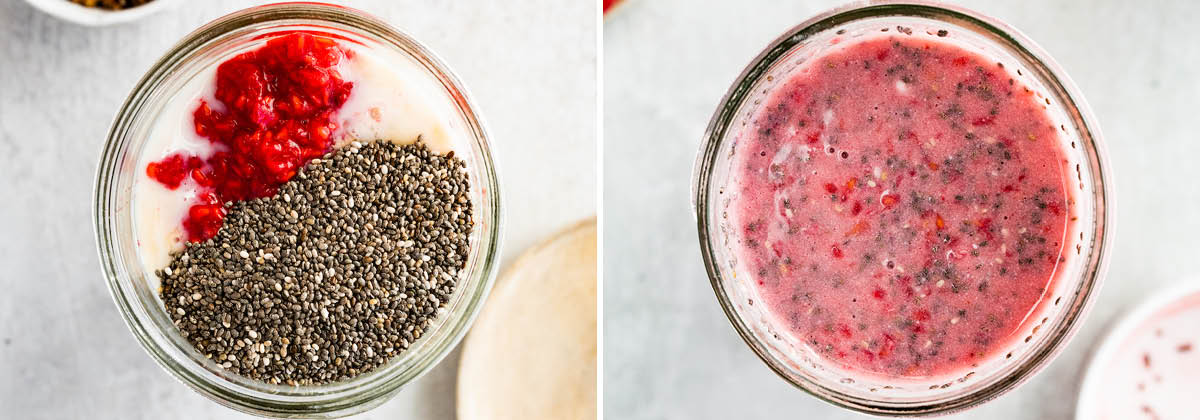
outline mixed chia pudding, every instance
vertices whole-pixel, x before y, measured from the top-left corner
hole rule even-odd
[[[1076,218],[1066,153],[1046,109],[1049,102],[1021,82],[1015,70],[952,42],[944,31],[921,37],[898,31],[838,41],[778,81],[736,135],[726,211],[742,281],[749,283],[779,332],[788,335],[827,362],[857,374],[887,378],[923,378],[962,374],[987,359],[1003,355],[1040,316],[1037,311],[1066,259],[1067,237]]]
[[[423,75],[420,65],[397,52],[379,51],[320,33],[292,32],[277,35],[204,71],[180,89],[154,123],[138,164],[141,169],[133,188],[134,228],[140,258],[174,324],[199,353],[224,370],[272,384],[310,385],[350,379],[384,365],[411,346],[445,310],[466,265],[474,224],[467,165],[454,151],[467,149],[465,131],[455,123],[452,104],[440,96],[438,82]]]

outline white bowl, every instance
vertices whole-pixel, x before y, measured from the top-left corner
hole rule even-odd
[[[1125,311],[1113,322],[1108,325],[1109,331],[1095,349],[1087,363],[1076,405],[1075,420],[1094,420],[1102,417],[1102,403],[1104,397],[1102,386],[1108,372],[1105,370],[1118,354],[1124,341],[1140,327],[1152,317],[1168,307],[1190,296],[1200,293],[1200,280],[1188,278],[1188,280],[1165,288],[1154,293],[1144,300]]]
[[[86,26],[101,26],[128,22],[140,19],[178,4],[180,0],[155,0],[143,5],[127,9],[114,11],[105,9],[86,7],[67,0],[25,0],[28,4],[43,12],[67,21]]]

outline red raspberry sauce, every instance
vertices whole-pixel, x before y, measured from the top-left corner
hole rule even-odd
[[[734,164],[736,199],[731,205],[739,258],[777,324],[821,356],[851,370],[889,377],[922,377],[961,373],[1022,337],[1019,332],[1041,300],[1061,261],[1073,205],[1066,189],[1070,179],[1063,149],[1042,100],[1019,82],[998,63],[944,41],[900,36],[853,42],[814,59],[774,89],[740,137]]]
[[[606,14],[616,6],[620,4],[623,0],[602,0],[602,9],[604,14]]]
[[[199,202],[193,205],[183,223],[189,241],[198,242],[213,237],[221,227],[225,211],[221,203],[269,196],[309,161],[328,152],[333,144],[332,134],[338,128],[332,117],[349,97],[353,84],[343,80],[335,66],[349,54],[331,38],[297,32],[269,40],[263,47],[241,54],[222,63],[217,69],[215,97],[225,111],[216,111],[203,99],[193,112],[196,133],[212,142],[218,151],[206,160],[175,154],[147,166],[147,175],[171,189],[177,188],[189,175],[202,190]]]

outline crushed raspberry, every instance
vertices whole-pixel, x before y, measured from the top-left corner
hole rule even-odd
[[[196,157],[191,157],[185,158],[181,153],[175,153],[157,162],[153,162],[147,165],[146,172],[149,177],[161,183],[168,188],[173,190],[178,188],[191,170],[199,167],[203,165],[203,161]]]
[[[889,209],[893,207],[897,204],[899,200],[897,196],[893,194],[885,194],[881,196],[880,201],[884,208],[889,208]]]
[[[189,208],[188,216],[183,223],[185,228],[189,234],[189,239],[193,240],[198,237],[209,238],[214,237],[222,225],[226,210],[220,203],[205,203],[203,204],[196,204]]]
[[[217,69],[215,98],[224,106],[221,112],[202,100],[193,112],[194,129],[197,134],[222,147],[205,161],[176,154],[147,166],[147,175],[174,190],[189,175],[201,189],[213,193],[212,198],[193,205],[183,223],[190,241],[197,242],[211,238],[219,230],[225,213],[221,203],[269,196],[309,161],[326,153],[333,147],[333,132],[338,128],[332,117],[349,96],[354,84],[344,81],[335,66],[349,53],[329,38],[298,32],[272,39],[259,49],[241,54],[222,63]]]
[[[844,338],[851,338],[853,334],[849,326],[845,324],[840,324],[837,328],[839,334]]]

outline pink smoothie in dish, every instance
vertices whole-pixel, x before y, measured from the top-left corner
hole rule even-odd
[[[961,374],[1026,337],[1030,326],[1042,318],[1036,313],[1062,262],[1075,209],[1067,188],[1072,180],[1058,131],[1046,111],[1047,101],[1026,87],[1004,65],[938,37],[886,36],[841,41],[779,81],[738,134],[731,170],[733,197],[728,213],[736,243],[734,252],[778,330],[788,333],[832,364],[867,375],[916,378]]]

